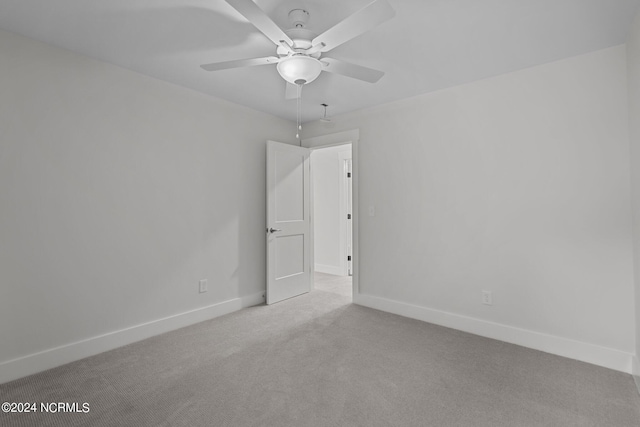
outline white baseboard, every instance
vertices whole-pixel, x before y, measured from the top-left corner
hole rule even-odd
[[[353,298],[356,304],[447,327],[498,340],[585,362],[628,373],[632,371],[632,354],[617,350],[574,340],[474,318],[428,308],[364,294],[359,294]]]
[[[639,361],[637,356],[633,356],[632,359],[632,373],[639,395],[640,393],[640,361]]]
[[[317,272],[334,275],[340,276],[344,276],[345,275],[343,270],[338,266],[327,265],[319,264],[315,263],[314,270]]]
[[[154,336],[230,313],[248,307],[264,303],[264,291],[248,296],[234,299],[134,326],[61,346],[0,363],[0,384],[75,361]]]

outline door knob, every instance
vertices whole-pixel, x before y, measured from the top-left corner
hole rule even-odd
[[[269,233],[273,233],[277,232],[282,231],[281,229],[277,229],[271,228],[267,231],[271,232]]]

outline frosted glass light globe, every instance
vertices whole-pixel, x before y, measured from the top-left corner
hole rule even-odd
[[[277,69],[279,73],[287,82],[298,85],[302,85],[307,84],[313,81],[320,75],[322,68],[320,61],[313,57],[302,55],[295,55],[282,59],[277,65]]]

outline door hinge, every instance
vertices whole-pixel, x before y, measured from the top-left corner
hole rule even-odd
[[[347,178],[351,178],[351,172],[347,172]]]
[[[349,258],[346,260],[351,261],[352,256],[351,258],[351,256],[346,257]]]
[[[347,214],[347,219],[351,219],[351,214]]]

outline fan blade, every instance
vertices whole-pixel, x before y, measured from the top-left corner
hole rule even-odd
[[[300,92],[298,92],[298,90],[299,86],[288,82],[286,83],[285,94],[285,99],[288,100],[297,99],[301,96],[302,87],[300,87]]]
[[[295,43],[287,36],[281,28],[277,26],[253,0],[224,0],[235,9],[254,25],[259,30],[271,40],[275,44],[279,46],[282,45],[283,40],[290,48]]]
[[[312,40],[312,46],[322,46],[320,52],[326,52],[368,31],[395,16],[395,11],[389,3],[385,0],[376,0],[332,27]]]
[[[262,57],[264,58],[259,58],[236,60],[231,61],[221,62],[200,65],[202,66],[200,67],[207,71],[214,71],[235,68],[260,65],[275,64],[281,59],[277,57]]]
[[[371,83],[376,83],[384,74],[384,72],[354,64],[331,58],[321,58],[320,62],[324,64],[323,71],[325,71],[339,74]]]

